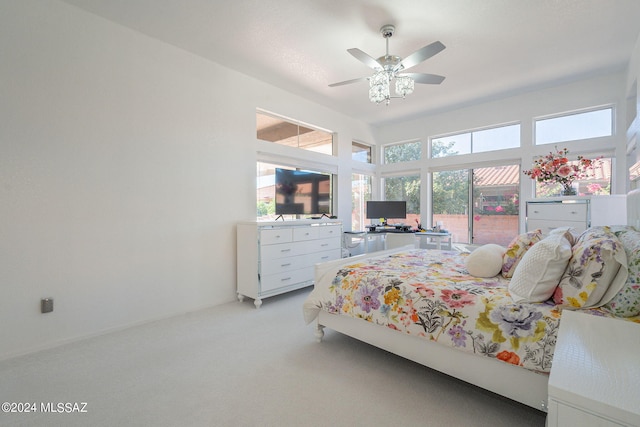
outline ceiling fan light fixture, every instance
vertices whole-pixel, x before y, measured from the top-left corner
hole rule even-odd
[[[376,104],[389,99],[390,96],[389,79],[388,73],[384,71],[379,71],[369,78],[370,87],[369,92],[369,97],[370,101],[376,103]]]
[[[398,76],[395,80],[395,91],[396,95],[400,96],[403,98],[407,95],[411,94],[414,90],[415,82],[411,77],[407,76]]]
[[[395,29],[394,25],[385,25],[379,30],[386,42],[386,54],[376,59],[357,48],[353,48],[346,50],[352,56],[374,70],[374,74],[370,77],[364,77],[331,84],[330,87],[340,86],[365,80],[369,80],[369,100],[377,104],[385,100],[388,106],[391,98],[403,98],[412,93],[416,82],[422,84],[439,84],[444,80],[443,76],[421,73],[411,73],[407,75],[398,75],[409,69],[441,52],[445,47],[441,42],[437,41],[423,47],[404,58],[389,54],[389,39],[394,33]],[[390,86],[395,79],[395,89],[394,96],[390,95]]]

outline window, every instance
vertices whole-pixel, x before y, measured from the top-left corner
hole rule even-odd
[[[640,188],[640,161],[638,162],[637,162],[629,168],[629,174],[630,188],[631,190],[635,189]]]
[[[275,169],[282,166],[268,163],[258,162],[257,165],[257,220],[272,220],[276,218],[275,211]]]
[[[372,150],[371,146],[360,143],[354,141],[352,144],[352,160],[353,160],[365,163],[372,163]]]
[[[515,148],[520,146],[520,124],[502,126],[447,136],[434,138],[431,142],[431,157],[434,158],[465,154],[499,150],[510,148]]]
[[[480,244],[494,243],[507,246],[514,236],[518,234],[519,214],[519,192],[520,164],[479,168],[433,172],[433,213],[432,224],[441,223],[443,228],[451,232],[454,242]],[[472,207],[469,206],[471,192]]]
[[[364,174],[352,174],[352,213],[351,217],[352,221],[352,230],[359,231],[364,231],[366,223],[366,213],[365,209],[367,201],[371,200],[372,188],[372,177]]]
[[[407,175],[403,176],[388,177],[384,178],[384,199],[391,201],[407,201],[407,218],[393,218],[398,222],[403,222],[412,226],[416,223],[420,221],[420,175]]]
[[[256,112],[256,127],[257,139],[265,141],[325,154],[329,155],[333,155],[333,134],[326,131],[311,128],[311,127],[277,117],[261,112]]]
[[[607,136],[613,136],[613,108],[606,108],[602,109],[572,114],[552,118],[535,120],[535,143],[538,145],[570,141]]]
[[[421,141],[415,141],[411,142],[401,143],[383,146],[383,155],[384,163],[387,164],[420,160],[421,156]]]
[[[602,158],[599,165],[593,170],[593,174],[589,178],[573,181],[573,187],[579,195],[583,196],[588,195],[611,195],[611,178],[612,158]],[[536,197],[548,197],[561,195],[562,187],[559,183],[544,183],[536,182],[536,189],[535,193]],[[569,165],[577,164],[577,161],[570,161]]]

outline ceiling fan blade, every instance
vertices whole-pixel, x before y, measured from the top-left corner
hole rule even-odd
[[[408,76],[412,78],[416,83],[427,84],[440,84],[446,78],[443,76],[433,74],[413,73],[402,73],[401,76]]]
[[[364,52],[357,48],[353,48],[346,50],[354,57],[362,62],[366,65],[373,69],[381,69],[383,68],[379,62]]]
[[[329,84],[329,87],[333,87],[345,85],[358,82],[361,81],[367,80],[369,78],[367,77],[360,77],[362,78],[358,78],[345,81],[331,84]]]
[[[445,47],[440,41],[436,41],[416,51],[405,58],[401,62],[396,65],[395,70],[396,71],[403,69],[408,69],[433,56],[445,49]]]

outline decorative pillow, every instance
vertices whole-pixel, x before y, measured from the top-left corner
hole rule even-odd
[[[465,264],[470,275],[484,278],[493,277],[499,274],[502,268],[503,255],[505,252],[505,248],[496,244],[486,244],[474,250],[465,260]]]
[[[508,287],[510,295],[515,302],[543,302],[548,300],[554,293],[563,275],[571,257],[573,236],[567,231],[563,233],[553,233],[536,244],[524,254],[513,275]]]
[[[549,236],[557,234],[564,235],[569,241],[572,247],[580,236],[582,234],[575,229],[576,228],[571,227],[559,227],[554,229],[549,232]]]
[[[598,307],[607,303],[621,290],[627,279],[627,263],[625,251],[619,239],[612,233],[608,227],[598,227],[584,231],[572,249],[572,257],[553,297],[555,303],[561,306],[569,308],[579,308]]]
[[[604,306],[613,314],[620,317],[628,317],[640,315],[640,232],[631,227],[631,229],[619,229],[612,227],[623,246],[627,257],[628,277],[626,282],[618,294],[609,302]]]
[[[525,252],[532,246],[542,239],[542,233],[540,229],[537,230],[518,235],[512,241],[507,248],[503,257],[502,274],[504,278],[511,278],[517,266]]]

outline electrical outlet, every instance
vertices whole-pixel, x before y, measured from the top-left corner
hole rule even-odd
[[[45,298],[41,299],[41,313],[48,313],[53,311],[53,306],[54,300],[51,298]]]

